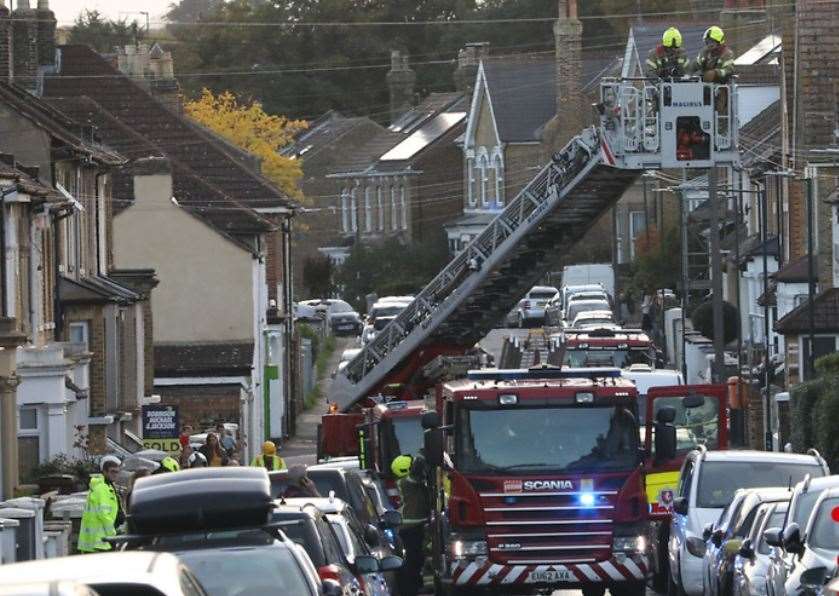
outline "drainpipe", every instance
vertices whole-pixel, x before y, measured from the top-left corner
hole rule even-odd
[[[291,252],[292,244],[291,240],[293,217],[293,212],[284,219],[282,224],[283,238],[284,281],[283,288],[284,294],[283,298],[285,315],[284,362],[283,381],[285,389],[284,394],[284,418],[283,425],[284,433],[288,436],[290,429],[294,423],[291,419],[292,410],[291,406],[292,400],[291,390],[292,372],[292,338],[294,329],[293,320],[293,270]]]

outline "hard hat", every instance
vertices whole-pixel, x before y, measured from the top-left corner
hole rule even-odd
[[[269,440],[264,442],[262,446],[262,451],[263,455],[275,455],[277,451],[276,446],[274,442]]]
[[[711,39],[721,44],[724,43],[725,39],[724,31],[718,26],[710,26],[705,32],[703,37],[705,41],[706,40]]]
[[[121,466],[121,460],[117,457],[113,455],[106,455],[101,458],[100,463],[100,470],[104,471],[105,464],[109,462],[115,463],[117,466]]]
[[[207,460],[203,453],[196,451],[189,456],[188,460],[188,464],[190,468],[197,467],[206,467],[208,464]]]
[[[682,46],[682,36],[679,30],[674,27],[669,27],[664,33],[662,39],[662,44],[666,47],[673,47],[678,48]]]
[[[408,455],[399,455],[391,462],[391,470],[395,477],[399,479],[406,477],[410,471],[413,458]]]
[[[168,456],[161,460],[160,464],[162,469],[169,472],[175,472],[180,470],[180,466],[174,458]]]

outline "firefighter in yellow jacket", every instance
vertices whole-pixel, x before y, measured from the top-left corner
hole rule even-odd
[[[266,468],[269,471],[277,471],[285,469],[286,467],[284,460],[277,454],[277,449],[275,443],[271,441],[265,441],[262,446],[262,453],[254,457],[250,466]]]
[[[118,459],[112,456],[106,456],[100,463],[102,474],[93,474],[90,480],[88,496],[82,517],[77,549],[82,553],[91,553],[111,550],[112,546],[103,539],[117,535],[117,528],[124,522],[124,514],[114,485],[120,469],[120,463]]]

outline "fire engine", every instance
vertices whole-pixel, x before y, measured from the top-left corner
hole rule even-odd
[[[615,595],[642,596],[650,567],[648,541],[649,510],[644,481],[644,463],[650,450],[641,443],[638,393],[632,382],[622,378],[620,370],[541,367],[528,370],[483,370],[471,372],[466,379],[444,385],[437,413],[426,415],[425,453],[430,463],[438,468],[435,512],[432,524],[433,562],[439,590],[457,593],[477,589],[507,593],[526,593],[564,588],[582,588],[585,594],[601,594],[607,586]],[[671,405],[659,408],[655,428],[656,453],[669,460],[676,456],[676,436]]]
[[[567,329],[550,337],[548,362],[555,365],[564,365],[574,367],[604,366],[620,368],[626,368],[638,364],[648,365],[654,368],[658,360],[654,343],[646,333],[641,330],[625,329]]]

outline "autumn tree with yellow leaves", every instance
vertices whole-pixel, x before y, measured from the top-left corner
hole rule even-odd
[[[186,103],[185,108],[187,115],[242,149],[260,158],[262,163],[262,173],[288,195],[300,201],[304,198],[298,184],[302,176],[302,161],[280,155],[279,151],[292,142],[295,135],[307,127],[307,122],[300,120],[291,120],[282,116],[271,115],[264,112],[261,102],[240,103],[234,94],[228,91],[215,96],[209,89],[204,89],[199,99]]]

